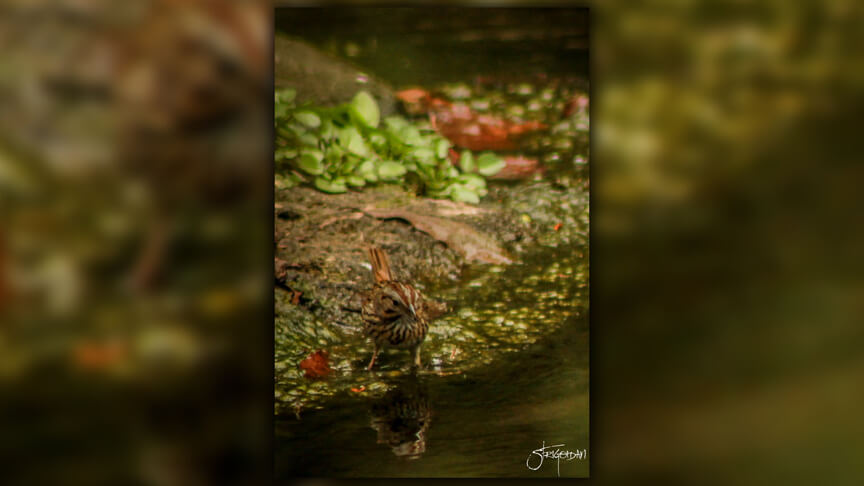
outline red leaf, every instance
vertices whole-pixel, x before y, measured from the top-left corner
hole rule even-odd
[[[521,156],[512,156],[504,157],[505,167],[501,171],[488,178],[499,180],[515,180],[527,178],[538,172],[544,171],[536,158],[529,158]]]
[[[469,106],[463,103],[452,103],[446,100],[434,97],[422,89],[413,88],[400,91],[396,96],[404,102],[409,113],[418,113],[427,112],[433,128],[456,145],[471,150],[514,150],[518,148],[520,138],[530,132],[546,129],[546,125],[537,121],[529,121],[520,123],[474,112]]]
[[[323,350],[318,350],[309,355],[307,358],[300,363],[300,368],[304,370],[306,378],[315,379],[325,377],[333,371],[329,366],[328,363],[329,354]]]
[[[433,126],[444,136],[456,145],[473,150],[514,150],[518,148],[521,137],[528,133],[545,129],[546,125],[537,121],[530,121],[518,123],[487,115],[480,115],[470,110],[466,105],[458,104],[432,106],[430,110],[430,120],[434,120]]]
[[[397,98],[406,103],[419,103],[425,100],[429,96],[428,92],[420,88],[408,88],[410,89],[401,90],[396,93]]]
[[[406,112],[412,115],[421,115],[427,112],[427,105],[429,98],[429,93],[421,88],[410,88],[397,92],[396,97],[402,101]]]

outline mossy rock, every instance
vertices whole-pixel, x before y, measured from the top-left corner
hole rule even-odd
[[[348,102],[361,90],[369,92],[377,101],[382,116],[390,116],[398,110],[393,88],[383,81],[347,62],[327,54],[303,42],[277,33],[274,46],[275,63],[274,70],[274,82],[276,88],[294,88],[297,92],[297,100],[301,103],[310,103],[316,105],[333,106]]]

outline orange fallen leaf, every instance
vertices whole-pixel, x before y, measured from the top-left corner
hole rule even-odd
[[[295,290],[293,291],[292,292],[292,296],[291,301],[292,305],[299,305],[300,297],[302,296],[303,292]]]
[[[554,226],[554,230],[558,232],[563,225],[562,223],[558,223]]]
[[[408,88],[400,91],[396,93],[397,98],[404,102],[409,103],[418,103],[425,99],[428,95],[428,92],[420,88]]]
[[[304,370],[306,378],[315,379],[324,377],[333,372],[328,363],[329,355],[325,350],[319,350],[312,353],[304,360],[299,364],[300,368]]]
[[[83,369],[96,370],[106,369],[120,362],[127,354],[128,348],[125,342],[114,340],[103,342],[83,342],[76,345],[72,351],[72,360],[76,366]]]
[[[365,391],[366,388],[365,385],[358,388],[356,388],[352,387],[351,390],[352,392],[359,393]]]

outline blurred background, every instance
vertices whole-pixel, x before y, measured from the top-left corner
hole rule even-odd
[[[592,482],[607,484],[860,484],[864,474],[860,404],[864,398],[862,224],[860,116],[864,99],[861,2],[842,0],[742,3],[686,1],[606,2],[592,9],[593,160],[592,165]],[[255,170],[270,171],[270,106],[257,107],[268,102],[271,15],[268,6],[245,2],[69,1],[4,3],[0,17],[0,199],[0,337],[4,431],[5,483],[109,483],[129,478],[143,484],[247,483],[254,470],[269,478],[272,386],[270,268],[269,238],[271,181],[256,185]],[[202,108],[195,101],[199,88],[207,92]]]
[[[126,2],[64,0],[3,2],[0,11],[0,290],[0,406],[4,484],[203,484],[270,478],[271,337],[271,183],[272,69],[270,8],[265,2],[210,0],[134,0]]]
[[[857,187],[862,175],[860,136],[856,136],[862,113],[861,4],[847,1],[729,3],[723,2],[647,2],[638,7],[604,3],[593,10],[594,103],[592,337],[593,476],[605,483],[659,481],[668,484],[860,484],[864,476],[862,463],[864,420],[856,411],[864,396],[862,302],[862,198]]]

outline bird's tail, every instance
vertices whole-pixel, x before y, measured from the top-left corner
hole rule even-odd
[[[370,260],[372,265],[372,269],[376,282],[381,282],[393,280],[392,272],[391,271],[389,258],[387,254],[380,248],[373,246],[369,248]]]

